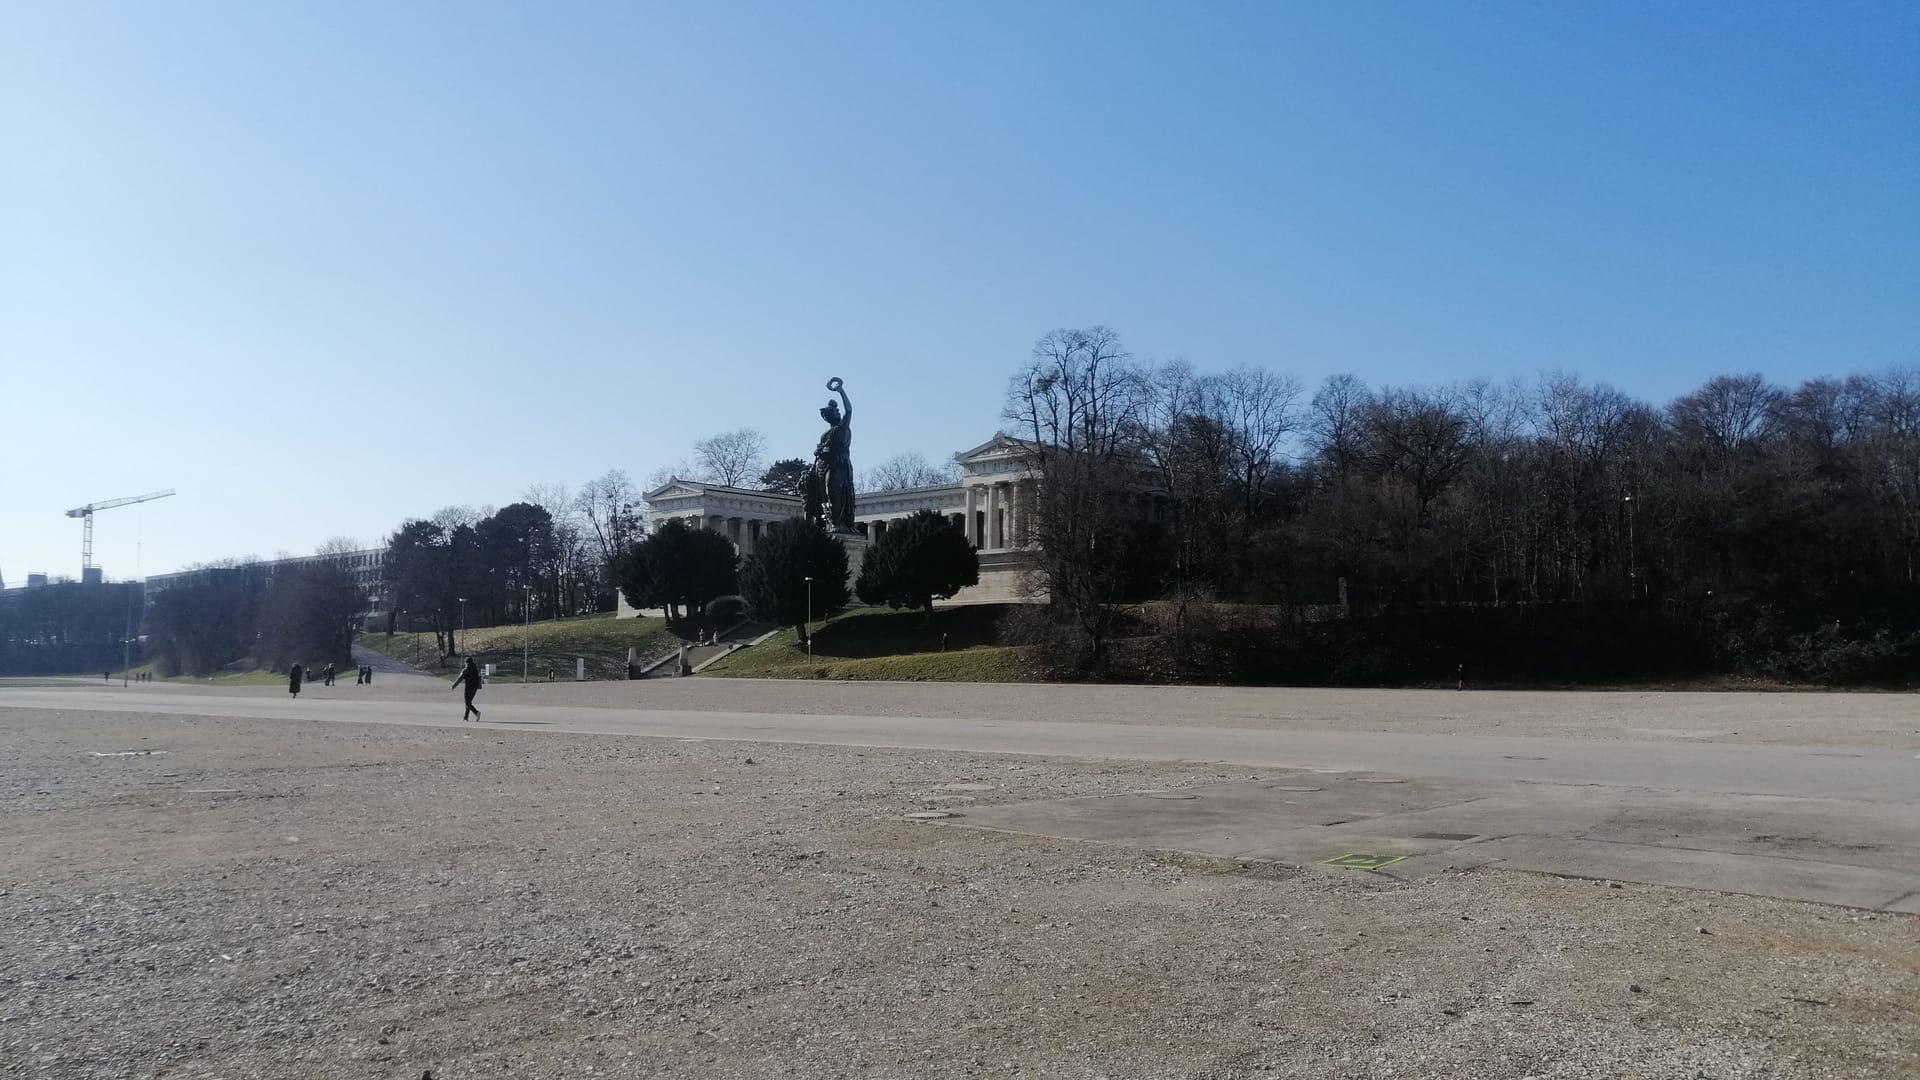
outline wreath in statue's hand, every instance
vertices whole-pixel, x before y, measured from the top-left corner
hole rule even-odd
[[[826,388],[831,392],[839,392],[843,387],[843,380],[839,377],[832,377],[827,381]]]

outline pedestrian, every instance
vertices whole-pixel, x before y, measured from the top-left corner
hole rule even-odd
[[[470,713],[476,721],[480,718],[480,711],[473,704],[474,698],[482,684],[481,672],[472,657],[468,657],[461,673],[452,684],[453,689],[464,686],[465,711],[463,713],[463,723]]]
[[[109,668],[107,671],[103,672],[103,682],[110,682],[111,676],[111,672]]]
[[[374,670],[371,665],[367,665],[365,671],[365,681],[367,685],[371,686]]]
[[[289,677],[289,687],[290,693],[296,700],[300,691],[304,673],[302,665],[296,663],[290,668]]]
[[[323,684],[327,687],[331,687],[334,683],[335,677],[335,665],[330,661],[323,670],[324,680]]]

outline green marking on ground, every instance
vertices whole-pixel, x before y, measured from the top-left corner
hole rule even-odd
[[[1408,856],[1361,853],[1347,853],[1325,861],[1323,865],[1328,865],[1351,869],[1368,870],[1375,870],[1404,860]]]

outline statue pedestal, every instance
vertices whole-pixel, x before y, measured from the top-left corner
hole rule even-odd
[[[840,543],[847,553],[848,563],[847,589],[850,597],[853,596],[854,586],[864,560],[866,552],[871,545],[871,541],[868,536],[855,532],[846,532],[835,530],[831,535]],[[849,602],[858,603],[857,599]]]

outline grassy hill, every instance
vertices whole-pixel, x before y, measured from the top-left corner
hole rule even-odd
[[[930,622],[923,613],[865,609],[847,612],[816,629],[811,657],[790,628],[758,645],[736,652],[702,672],[707,675],[770,678],[925,681],[1031,681],[1035,676],[1025,648],[999,645],[998,624],[1006,609],[1001,604],[938,609]]]
[[[632,646],[643,661],[673,650],[681,641],[659,618],[614,619],[612,612],[532,623],[470,628],[457,635],[461,657],[472,654],[481,664],[497,663],[499,676],[508,682],[520,678],[523,642],[529,645],[532,678],[544,680],[550,670],[556,680],[571,680],[576,656],[586,658],[588,679],[624,679],[627,650]],[[443,670],[432,633],[398,633],[370,632],[359,635],[355,643],[431,672]]]

